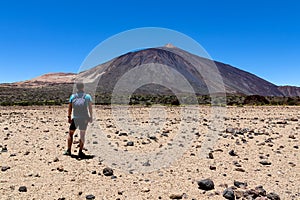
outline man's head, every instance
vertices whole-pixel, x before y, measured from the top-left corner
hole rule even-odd
[[[83,91],[84,87],[84,83],[82,82],[77,82],[76,85],[77,90],[79,91]]]

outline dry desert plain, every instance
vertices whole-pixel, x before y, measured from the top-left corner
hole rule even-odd
[[[300,127],[300,107],[277,106],[279,107],[263,106],[225,107],[220,111],[225,115],[217,118],[213,117],[213,108],[209,106],[195,106],[198,116],[183,116],[181,107],[137,107],[128,107],[128,113],[112,115],[113,111],[107,106],[94,106],[95,118],[93,123],[89,125],[86,138],[86,154],[96,156],[90,159],[77,159],[78,131],[75,137],[72,152],[73,156],[64,156],[63,152],[66,148],[66,137],[68,132],[67,113],[67,105],[63,106],[1,107],[0,116],[0,199],[114,199],[198,199],[224,199],[223,194],[226,189],[226,196],[229,200],[234,192],[236,199],[279,199],[300,199],[300,155],[299,151]],[[133,165],[140,162],[134,155],[142,153],[150,155],[157,155],[158,150],[166,154],[166,158],[156,161],[144,157],[140,167]],[[209,179],[214,182],[214,189],[209,190],[199,187],[199,181]],[[183,139],[179,146],[173,143],[178,135]],[[211,140],[206,138],[211,130],[214,134]],[[202,151],[202,147],[208,144],[208,152]]]

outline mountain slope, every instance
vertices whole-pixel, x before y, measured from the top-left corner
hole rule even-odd
[[[222,88],[225,88],[226,93],[235,94],[271,96],[284,96],[284,93],[275,85],[252,74],[226,64],[219,62],[215,62],[211,60],[197,56],[188,52],[173,46],[166,47],[151,48],[134,52],[130,52],[120,56],[108,62],[81,73],[79,74],[78,78],[97,86],[98,91],[106,93],[111,93],[119,79],[126,73],[138,66],[155,64],[144,72],[153,75],[161,73],[162,72],[155,69],[158,65],[168,66],[163,73],[169,74],[163,80],[167,83],[176,78],[171,76],[172,70],[176,70],[188,81],[195,91],[197,93],[202,95],[212,93],[224,92]],[[147,86],[140,88],[140,92],[147,93],[147,92],[152,93],[157,90],[161,90],[166,93],[167,89],[163,90],[162,86],[154,85],[151,87]],[[171,86],[170,90],[175,91],[180,88]],[[218,76],[216,69],[220,72],[222,79],[214,76]]]
[[[281,91],[284,96],[291,97],[299,96],[300,98],[300,87],[288,86],[280,86],[278,87],[279,91]]]
[[[223,63],[206,59],[190,53],[181,49],[177,48],[169,48],[163,47],[162,49],[175,53],[179,55],[190,61],[192,65],[199,66],[204,65],[204,64],[208,65],[208,69],[212,69],[214,64],[219,71],[220,75],[221,75],[227,92],[232,94],[239,93],[247,95],[253,95],[255,94],[265,96],[282,96],[282,93],[278,90],[277,86],[256,76],[256,75],[252,74],[234,67]]]

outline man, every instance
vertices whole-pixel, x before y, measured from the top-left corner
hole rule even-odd
[[[73,137],[74,133],[77,128],[80,130],[80,139],[79,143],[80,147],[79,150],[78,157],[83,158],[85,157],[85,153],[84,155],[83,150],[85,139],[85,135],[88,123],[90,122],[91,123],[93,119],[92,103],[92,99],[90,95],[85,93],[84,90],[84,85],[81,81],[76,84],[77,91],[78,90],[76,94],[72,94],[69,101],[68,116],[68,121],[70,124],[69,133],[67,139],[67,143],[68,147],[64,155],[71,155],[71,149],[73,141]],[[72,113],[73,110],[73,117],[71,117]]]

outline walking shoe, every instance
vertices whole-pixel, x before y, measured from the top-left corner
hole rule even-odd
[[[63,155],[70,156],[71,156],[71,151],[70,150],[66,150],[63,154]]]
[[[85,158],[87,156],[81,151],[79,151],[78,156],[80,158]]]

